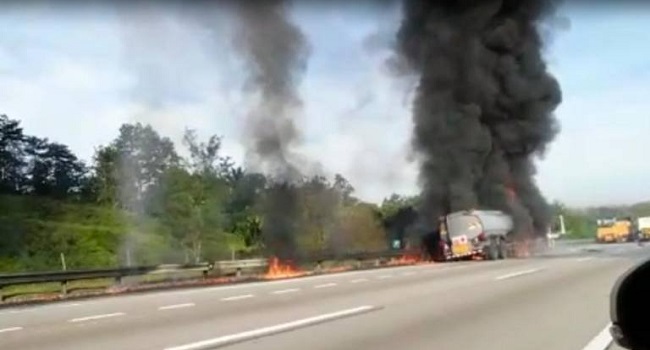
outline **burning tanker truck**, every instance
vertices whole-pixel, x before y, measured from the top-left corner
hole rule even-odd
[[[511,216],[501,211],[493,210],[469,210],[456,212],[440,217],[438,228],[423,237],[422,244],[426,254],[435,261],[449,261],[466,259],[481,258],[488,260],[504,259],[509,255],[508,238],[513,229],[513,220]]]

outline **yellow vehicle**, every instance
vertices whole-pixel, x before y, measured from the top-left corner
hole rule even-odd
[[[601,243],[624,242],[632,240],[634,236],[633,233],[633,229],[632,220],[625,218],[627,219],[612,219],[598,220],[597,237],[597,241]]]

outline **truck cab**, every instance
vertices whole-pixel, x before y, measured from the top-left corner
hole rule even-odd
[[[598,228],[597,229],[597,241],[601,243],[625,242],[634,239],[633,225],[629,218],[620,219],[614,218],[612,219],[602,219],[597,221]]]

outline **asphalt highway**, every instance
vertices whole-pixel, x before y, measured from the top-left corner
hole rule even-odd
[[[125,349],[188,350],[226,347],[233,350],[270,349],[457,349],[506,350],[511,349],[604,350],[611,340],[603,331],[608,325],[608,296],[615,279],[636,262],[650,256],[650,247],[639,247],[633,244],[599,245],[569,245],[560,245],[544,256],[528,259],[516,259],[492,262],[466,262],[422,265],[350,272],[288,280],[130,295],[0,310],[0,349],[98,349]]]

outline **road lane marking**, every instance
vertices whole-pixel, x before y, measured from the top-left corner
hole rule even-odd
[[[359,278],[361,279],[356,279],[349,281],[352,283],[357,283],[366,282],[369,280],[365,278]]]
[[[536,268],[538,269],[532,269],[524,270],[496,277],[495,280],[503,280],[522,276],[538,272],[542,270],[541,268]]]
[[[161,293],[168,295],[186,295],[204,293],[222,292],[226,290],[245,289],[275,285],[298,283],[321,279],[331,279],[335,277],[342,276],[342,277],[360,275],[369,275],[377,273],[377,269],[369,269],[371,270],[349,271],[330,273],[320,275],[304,276],[299,278],[269,281],[263,281],[247,283],[239,285],[227,285],[179,291],[161,291],[145,295],[145,297],[154,296]],[[422,264],[424,265],[384,267],[384,269],[395,271],[400,271],[413,269],[427,273],[445,270],[449,270],[450,268],[433,264]],[[456,269],[469,266],[470,265],[464,265],[460,266],[450,267]]]
[[[373,306],[367,305],[358,307],[320,315],[275,325],[223,336],[187,344],[183,345],[165,348],[165,350],[195,350],[213,348],[238,343],[271,335],[289,331],[326,322],[378,310],[381,308]]]
[[[578,262],[583,262],[588,261],[593,259],[593,257],[582,257],[584,258],[579,258],[575,260]]]
[[[381,275],[376,278],[378,279],[384,279],[391,278],[394,276],[390,275]]]
[[[326,288],[337,286],[337,283],[325,283],[327,284],[323,284],[314,286],[315,289]]]
[[[69,320],[69,322],[80,322],[96,320],[115,317],[123,316],[126,314],[121,312],[116,312],[118,313],[103,314],[84,317],[76,318]]]
[[[415,272],[405,272],[400,275],[405,276],[409,276],[414,275],[417,273]]]
[[[9,314],[17,314],[31,312],[37,311],[37,309],[35,308],[33,309],[28,309],[12,310],[1,312],[0,311],[0,315]]]
[[[613,341],[610,331],[611,323],[609,323],[606,327],[591,340],[582,350],[606,350]]]
[[[252,294],[247,294],[243,295],[240,295],[228,297],[222,298],[219,300],[224,301],[234,301],[239,300],[246,299],[254,297],[254,295]]]
[[[298,288],[292,288],[288,289],[281,290],[275,291],[273,291],[272,294],[284,294],[296,292],[300,291],[300,289]]]
[[[158,310],[169,310],[183,308],[192,307],[196,305],[193,303],[183,303],[181,304],[177,304],[169,305],[158,307]]]
[[[18,331],[23,329],[23,327],[10,327],[8,328],[0,329],[0,333],[4,333],[9,332]]]

